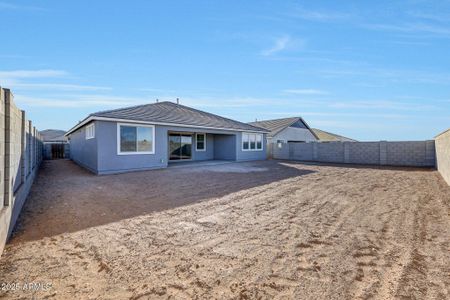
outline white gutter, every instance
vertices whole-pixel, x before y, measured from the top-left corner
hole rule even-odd
[[[154,122],[143,121],[128,119],[123,119],[103,117],[94,116],[90,116],[70,129],[64,136],[69,136],[73,132],[82,127],[89,122],[97,120],[98,121],[124,122],[140,124],[158,125],[167,126],[183,127],[192,128],[206,129],[215,130],[236,131],[243,132],[264,133],[268,133],[268,131],[264,132],[265,130],[263,129],[259,131],[255,130],[247,130],[241,129],[225,128],[213,127],[193,125],[180,124],[176,123]]]

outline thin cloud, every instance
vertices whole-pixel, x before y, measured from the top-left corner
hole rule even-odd
[[[13,54],[0,54],[0,58],[11,59],[26,59],[31,57],[29,56]]]
[[[385,124],[378,122],[366,122],[362,123],[357,121],[343,121],[339,120],[319,119],[309,121],[309,125],[315,128],[331,128],[327,130],[334,131],[333,128],[349,129],[353,129],[358,128],[359,130],[363,129],[368,130],[376,130],[392,128],[392,124]]]
[[[399,119],[403,119],[411,117],[405,114],[393,114],[379,113],[363,112],[365,113],[358,112],[348,113],[334,112],[312,111],[302,111],[296,112],[290,111],[290,112],[287,111],[283,112],[277,112],[269,113],[266,115],[281,116],[300,116],[305,117],[303,116],[314,117],[346,117],[369,118],[376,118]]]
[[[346,13],[329,12],[321,11],[317,11],[309,10],[301,8],[297,8],[293,10],[295,11],[290,12],[287,14],[288,16],[302,19],[310,21],[327,22],[336,21],[340,21],[348,19],[352,16],[351,15]]]
[[[272,106],[275,104],[279,104],[284,100],[280,99],[268,98],[244,97],[230,97],[228,98],[216,97],[194,98],[188,97],[180,97],[181,104],[201,108],[253,108],[259,106]],[[175,97],[165,97],[160,100],[174,101]]]
[[[264,56],[270,56],[275,54],[286,49],[291,41],[291,37],[286,35],[276,39],[274,45],[270,48],[262,51],[261,54]]]
[[[26,90],[37,90],[46,89],[50,90],[71,91],[98,91],[113,90],[110,87],[96,86],[81,85],[73,84],[46,83],[35,83],[37,84],[31,83],[13,83],[11,87]]]
[[[288,89],[281,91],[286,94],[305,95],[325,95],[330,94],[327,92],[322,90],[312,89]]]
[[[119,97],[104,95],[68,95],[60,97],[34,97],[17,94],[15,96],[15,101],[20,104],[37,107],[79,108],[94,107],[110,107],[112,108],[131,105],[150,103],[155,101],[146,98]]]
[[[392,101],[347,101],[345,102],[338,102],[330,103],[328,106],[332,108],[343,109],[380,109],[385,110],[389,109],[390,110],[406,110],[419,111],[426,110],[435,109],[436,107],[432,105],[426,105],[422,104]]]
[[[308,73],[311,74],[314,72],[325,78],[340,78],[343,76],[358,77],[360,80],[362,76],[385,79],[391,82],[396,83],[400,82],[407,83],[435,84],[446,85],[450,85],[450,73],[441,73],[417,70],[395,69],[390,69],[367,67],[362,67],[362,66],[356,69],[347,69],[343,68],[337,69],[333,69],[313,70]]]
[[[422,23],[406,23],[402,24],[367,24],[363,25],[363,27],[374,30],[390,31],[397,32],[415,34],[431,34],[441,36],[450,36],[450,29],[447,27]]]
[[[24,5],[20,5],[14,4],[7,2],[0,2],[0,10],[29,10],[38,11],[42,11],[47,10],[41,7],[32,6]]]
[[[450,14],[429,13],[427,13],[416,11],[411,11],[407,14],[415,18],[429,20],[437,22],[449,22],[450,20]]]
[[[43,69],[41,70],[20,70],[4,71],[0,71],[0,79],[14,79],[35,78],[48,78],[63,77],[67,75],[68,74],[67,72],[62,70]]]
[[[78,95],[78,94],[43,97],[37,97],[20,94],[16,94],[15,99],[18,103],[38,107],[61,107],[72,108],[95,107],[121,107],[126,106],[152,103],[156,102],[156,98],[144,97],[120,97],[100,94],[96,95]],[[289,100],[270,98],[263,98],[241,97],[230,98],[214,97],[202,98],[180,97],[180,104],[195,107],[201,109],[213,109],[234,108],[239,109],[260,107],[265,106],[284,105],[289,103]],[[159,97],[159,101],[167,101],[176,102],[176,96],[165,96]]]

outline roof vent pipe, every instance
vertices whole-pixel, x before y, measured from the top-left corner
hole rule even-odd
[[[156,100],[156,103],[160,102],[159,101],[158,97]]]
[[[176,101],[178,105],[179,103],[179,98],[176,98]]]

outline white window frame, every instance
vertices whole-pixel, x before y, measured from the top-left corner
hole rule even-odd
[[[262,134],[256,134],[256,140],[255,144],[256,142],[255,146],[256,150],[263,150],[263,139],[264,141],[263,136]],[[261,142],[260,140],[261,146],[261,148],[258,148],[258,136],[262,137],[261,138]]]
[[[142,155],[155,154],[155,145],[156,141],[155,130],[155,126],[153,125],[136,124],[130,123],[117,123],[117,155]],[[143,151],[125,152],[121,152],[120,145],[121,140],[120,131],[120,127],[122,126],[135,127],[144,127],[151,128],[152,130],[152,139],[153,137],[152,144],[152,150],[150,151]],[[137,150],[137,146],[136,144],[136,148]],[[137,144],[137,139],[136,142]]]
[[[241,150],[244,151],[263,151],[264,145],[264,138],[263,134],[257,133],[244,132],[241,136]],[[246,135],[249,137],[248,140],[248,149],[244,149],[244,135]],[[260,135],[261,137],[261,148],[257,148],[257,136]],[[251,147],[250,145],[252,140],[252,136],[253,136],[255,143],[255,149],[251,149]]]
[[[249,133],[244,132],[243,134],[242,132],[241,139],[241,147],[242,151],[249,151],[250,149],[250,140]],[[245,140],[244,137],[247,137],[248,149],[246,149],[244,148],[244,144]]]
[[[195,145],[196,151],[201,152],[205,152],[206,150],[207,145],[206,147],[207,134],[205,133],[196,133],[195,136]],[[202,149],[198,149],[197,138],[199,135],[203,135],[204,136],[203,145],[204,143],[204,148]]]
[[[95,138],[95,123],[93,123],[88,125],[87,125],[85,129],[85,139],[87,140]]]

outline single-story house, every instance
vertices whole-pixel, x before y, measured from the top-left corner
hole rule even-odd
[[[40,131],[42,139],[43,145],[43,159],[61,159],[70,157],[70,149],[67,137],[65,135],[66,132],[64,130],[50,129]]]
[[[178,104],[170,102],[157,102],[155,103],[99,112],[91,114],[68,131],[65,135],[69,138],[71,149],[71,159],[80,165],[97,174],[107,174],[167,167],[169,163],[188,161],[215,160],[227,160],[238,161],[266,159],[266,136],[268,131],[264,129]]]
[[[320,142],[357,142],[357,140],[356,140],[339,135],[325,131],[319,129],[313,128],[312,129],[312,130],[316,135],[319,139]]]
[[[286,118],[269,120],[250,122],[249,125],[260,127],[270,131],[267,136],[267,144],[281,144],[291,142],[312,142],[320,140],[315,133],[311,129],[305,121],[300,117],[292,117],[290,118]]]

